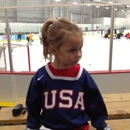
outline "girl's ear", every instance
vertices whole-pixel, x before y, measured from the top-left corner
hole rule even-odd
[[[51,54],[56,55],[56,47],[54,46],[50,46],[50,50]]]

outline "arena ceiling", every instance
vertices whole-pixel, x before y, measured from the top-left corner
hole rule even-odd
[[[114,5],[119,6],[125,6],[126,8],[130,6],[130,0],[21,0],[23,1],[19,0],[0,0],[0,9],[11,8],[17,8],[29,6],[30,7],[35,7],[33,6],[37,7],[38,5],[38,7],[42,6],[40,7],[53,6],[77,6],[92,5],[108,6]],[[30,4],[31,2],[31,6]]]
[[[13,12],[10,17],[10,19],[13,19],[15,16],[12,15],[16,13],[14,12],[17,12],[17,14],[24,14],[21,16],[18,15],[18,17],[20,22],[23,21],[27,20],[30,22],[37,20],[38,20],[40,24],[42,20],[43,21],[49,17],[48,15],[46,17],[44,13],[44,17],[45,16],[44,20],[42,19],[41,18],[41,17],[45,11],[46,9],[46,14],[49,14],[48,12],[50,12],[51,15],[57,11],[57,15],[58,13],[60,18],[62,12],[60,11],[63,10],[64,10],[64,15],[65,15],[69,16],[70,12],[74,12],[85,15],[85,17],[90,17],[90,14],[85,12],[87,9],[87,11],[92,10],[90,11],[95,10],[95,12],[93,11],[95,14],[96,10],[98,13],[102,12],[111,12],[111,6],[114,6],[114,8],[117,12],[118,13],[123,13],[123,15],[121,15],[121,17],[123,16],[124,17],[124,13],[129,14],[130,12],[130,0],[0,0],[0,21],[4,21],[5,17],[4,18],[5,9],[9,9],[9,12]],[[91,17],[98,17],[98,15],[95,15],[91,13],[92,16]],[[29,14],[28,17],[29,18],[25,18],[26,14]],[[35,16],[29,15],[32,14],[30,13],[35,14]],[[125,11],[123,12],[118,12],[119,11]],[[106,9],[110,9],[108,10],[106,11]],[[59,16],[55,16],[56,18]],[[106,17],[109,17],[109,13],[108,16]],[[41,16],[39,15],[40,13],[41,15]],[[105,13],[104,15],[106,16]],[[103,17],[105,16],[100,16]],[[97,9],[98,8],[100,9]]]

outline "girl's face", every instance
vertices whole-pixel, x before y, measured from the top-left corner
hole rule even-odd
[[[79,60],[81,59],[82,55],[83,38],[83,37],[84,36],[73,35],[75,36],[70,36],[69,39],[65,40],[65,41],[62,46],[61,45],[59,49],[56,49],[55,47],[55,51],[52,51],[55,53],[53,53],[55,56],[54,62],[52,63],[53,67],[54,67],[58,69],[65,69],[70,67],[76,65]]]

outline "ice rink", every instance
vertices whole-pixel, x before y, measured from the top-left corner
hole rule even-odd
[[[104,39],[100,37],[102,36],[92,36],[88,37],[85,37],[84,40],[84,45],[82,50],[83,54],[82,58],[79,62],[81,65],[89,71],[97,71],[108,70],[109,66],[109,55],[110,39]],[[120,39],[113,39],[113,47],[112,66],[112,70],[123,70],[130,69],[130,40],[123,37]],[[16,44],[21,44],[26,46],[11,46],[13,47],[12,51],[13,65],[15,71],[27,71],[29,70],[28,63],[28,54],[27,49],[26,42],[25,42],[14,43]],[[35,41],[34,40],[33,45],[29,46],[30,55],[31,71],[35,71],[40,67],[46,64],[46,63],[43,58],[42,49],[43,51],[42,46],[41,46],[39,41]],[[0,60],[0,68],[2,68],[5,66],[5,62],[6,61],[7,70],[9,70],[8,50],[7,47],[5,51],[6,59],[5,61],[4,60],[4,54],[2,53]]]

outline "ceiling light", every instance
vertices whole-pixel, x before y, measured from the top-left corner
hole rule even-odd
[[[117,8],[113,9],[116,10],[117,10]]]
[[[60,2],[62,0],[56,0],[54,1]]]
[[[106,9],[109,9],[109,7],[106,7]]]
[[[92,0],[95,2],[100,2],[102,0]]]
[[[100,6],[96,6],[96,8],[100,8]]]
[[[113,1],[109,1],[108,3],[113,3]]]
[[[73,4],[79,4],[77,2],[73,2]]]
[[[120,11],[125,11],[123,9]]]
[[[127,12],[130,12],[128,9]]]
[[[87,6],[92,6],[89,4],[87,4]]]

